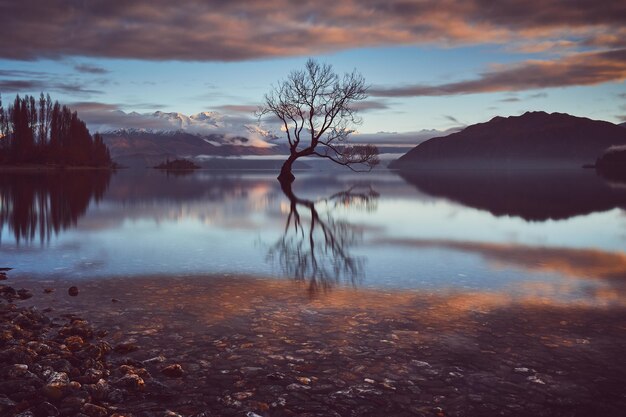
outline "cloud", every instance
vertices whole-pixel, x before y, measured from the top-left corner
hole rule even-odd
[[[460,127],[455,127],[446,130],[426,129],[417,131],[403,132],[388,132],[366,133],[355,133],[351,136],[351,140],[356,143],[368,143],[382,146],[389,145],[401,145],[414,146],[431,138],[445,136],[460,130]]]
[[[527,49],[539,50],[554,49],[574,42],[594,47],[623,47],[625,42],[626,6],[621,1],[608,1],[599,6],[597,0],[578,0],[574,7],[569,0],[513,0],[505,2],[494,2],[490,0],[450,0],[428,1],[393,0],[304,0],[295,7],[289,0],[274,0],[255,2],[240,0],[225,1],[188,0],[184,2],[172,2],[168,0],[96,0],[85,2],[70,0],[22,0],[4,3],[0,10],[0,57],[16,59],[53,58],[67,56],[89,56],[156,60],[229,61],[296,55],[308,55],[350,48],[389,45],[432,45],[505,44],[518,43]]]
[[[384,110],[389,109],[389,105],[384,101],[370,100],[365,101],[357,102],[352,105],[352,108],[359,111],[364,112],[379,110]]]
[[[78,77],[66,74],[52,73],[40,71],[10,69],[6,70],[0,69],[0,92],[16,93],[21,94],[38,94],[41,92],[59,92],[71,95],[79,95],[99,94],[103,92],[93,88],[94,84],[102,86],[107,84],[110,80],[104,79],[93,80],[88,83]]]
[[[448,120],[452,122],[460,125],[461,124],[462,124],[458,119],[450,115],[444,115],[443,117]]]
[[[78,95],[89,94],[100,94],[102,91],[85,87],[82,83],[74,82],[62,82],[46,80],[20,79],[0,79],[0,91],[14,93],[35,93],[44,91],[49,92],[59,92]]]
[[[112,111],[119,110],[118,105],[114,104],[101,103],[97,102],[74,102],[67,105],[74,110],[82,112],[105,111]]]
[[[249,114],[254,114],[258,110],[259,106],[250,104],[251,105],[226,105],[218,106],[216,109],[220,111],[229,112]]]
[[[78,64],[74,65],[74,69],[79,72],[83,73],[92,74],[105,74],[109,72],[109,71],[103,68],[96,66],[88,64]]]
[[[369,91],[372,96],[383,97],[439,96],[522,90],[580,85],[593,85],[611,81],[618,82],[626,79],[626,49],[609,51],[581,53],[569,55],[555,61],[531,60],[511,65],[502,65],[492,70],[481,73],[478,79],[435,85],[413,85],[389,88],[381,87],[373,88]]]

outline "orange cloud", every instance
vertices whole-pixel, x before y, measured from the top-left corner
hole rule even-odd
[[[120,0],[77,2],[70,0],[24,0],[3,4],[0,10],[0,57],[24,59],[69,56],[92,56],[162,60],[174,59],[231,61],[266,57],[311,54],[348,48],[397,44],[425,44],[454,45],[487,43],[548,42],[578,41],[584,44],[617,47],[624,46],[623,28],[626,22],[626,7],[622,1],[604,2],[600,8],[595,0],[578,0],[574,8],[569,0],[516,0],[504,2],[481,0],[460,1],[456,0],[423,1],[399,0],[323,0],[299,2],[297,7],[287,0],[252,2],[240,0],[224,1],[191,0],[183,2],[173,2],[165,0],[140,0],[131,2]]]
[[[626,79],[626,49],[599,52],[590,52],[573,54],[554,61],[536,60],[530,60],[512,65],[500,66],[490,71],[484,72],[476,79],[436,85],[413,85],[390,88],[374,88],[369,91],[372,96],[385,97],[438,96],[522,90],[580,85],[594,85],[610,81],[619,82]]]

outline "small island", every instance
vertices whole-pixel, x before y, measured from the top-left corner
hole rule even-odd
[[[186,159],[176,159],[171,161],[168,159],[160,164],[153,167],[155,169],[167,170],[169,171],[176,170],[180,170],[187,171],[202,168],[191,161]]]

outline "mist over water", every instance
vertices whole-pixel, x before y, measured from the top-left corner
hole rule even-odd
[[[626,188],[607,182],[588,171],[481,174],[454,172],[425,172],[403,178],[389,171],[366,174],[341,174],[299,173],[290,196],[281,189],[274,172],[222,173],[198,171],[185,175],[172,175],[150,170],[124,170],[114,174],[74,172],[58,174],[28,173],[3,173],[0,179],[0,252],[4,264],[15,268],[15,275],[57,277],[85,280],[114,276],[165,275],[170,276],[201,275],[225,276],[248,275],[303,281],[311,291],[330,290],[338,285],[358,288],[451,291],[505,292],[511,296],[597,304],[622,303],[626,269]]]

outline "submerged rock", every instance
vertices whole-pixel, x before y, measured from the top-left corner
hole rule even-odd
[[[183,377],[184,373],[183,369],[180,364],[174,364],[166,367],[161,370],[162,373],[167,376],[171,378],[178,378]]]
[[[67,374],[63,372],[53,372],[50,376],[46,385],[42,389],[43,394],[48,398],[55,400],[61,399],[65,395],[69,389],[70,382]]]

